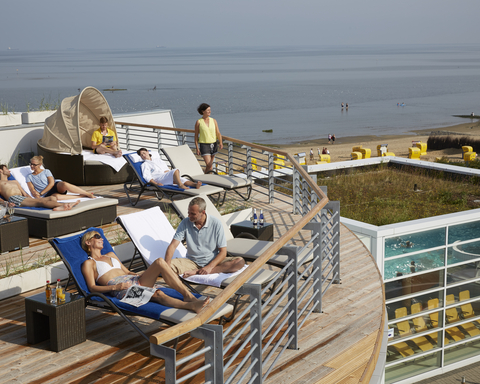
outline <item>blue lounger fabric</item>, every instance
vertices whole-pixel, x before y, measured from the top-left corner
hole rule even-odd
[[[65,238],[55,238],[54,241],[61,252],[63,257],[69,264],[72,272],[81,289],[87,294],[91,293],[88,289],[87,285],[81,270],[83,262],[87,260],[88,256],[81,246],[81,239],[84,233],[94,230],[101,234],[104,240],[104,247],[101,254],[113,253],[113,248],[105,237],[102,229],[93,227],[79,234]],[[159,319],[162,312],[170,308],[157,303],[151,302],[141,306],[137,307],[124,303],[113,297],[109,297],[114,304],[119,308],[139,315],[155,319]],[[172,297],[182,300],[183,296],[175,290],[170,288],[162,288],[161,290],[166,294]],[[95,297],[96,300],[103,301],[100,297]],[[198,297],[201,295],[195,295]]]

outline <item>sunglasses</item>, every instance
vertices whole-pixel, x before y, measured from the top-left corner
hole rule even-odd
[[[34,167],[41,165],[39,164],[30,163],[30,166],[36,166]]]
[[[102,239],[102,238],[100,234],[96,234],[94,235],[90,238],[98,239]]]

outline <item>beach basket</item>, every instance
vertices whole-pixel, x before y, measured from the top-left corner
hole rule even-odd
[[[352,152],[360,152],[362,148],[362,145],[358,145],[360,146],[356,146],[352,147]]]
[[[365,159],[367,159],[371,157],[371,149],[367,148],[361,148],[360,151],[362,153],[362,157]]]
[[[354,160],[358,160],[362,159],[362,153],[360,152],[352,152],[351,155],[351,159]]]
[[[330,155],[325,154],[321,154],[319,157],[320,162],[324,162],[329,163],[331,162],[331,158]],[[317,164],[319,163],[318,161]]]
[[[465,154],[469,152],[473,152],[473,147],[469,146],[462,146],[463,153],[463,157],[465,161]]]
[[[416,145],[416,147],[420,149],[420,156],[428,154],[427,153],[427,143],[419,142],[417,142]]]
[[[415,147],[409,147],[409,153],[408,158],[411,159],[420,159],[421,152],[419,148]]]
[[[468,152],[464,153],[464,161],[468,162],[469,161],[474,161],[476,158],[476,152]]]

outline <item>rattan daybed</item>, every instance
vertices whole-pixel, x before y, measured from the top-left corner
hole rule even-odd
[[[50,209],[15,208],[15,215],[27,218],[28,222],[29,236],[40,238],[50,238],[80,231],[93,226],[98,226],[113,222],[115,221],[117,215],[116,208],[118,204],[118,200],[109,198],[97,198],[81,202],[71,210],[67,211],[54,211]]]
[[[93,132],[99,128],[99,121],[102,116],[108,118],[109,128],[116,132],[113,116],[107,101],[100,91],[92,87],[86,87],[79,95],[65,98],[56,112],[45,120],[43,137],[37,143],[38,154],[43,156],[46,167],[51,170],[55,177],[77,185],[101,185],[125,183],[133,177],[132,171],[126,164],[120,169],[116,171],[110,166],[97,161],[85,160],[81,152],[85,149],[91,149],[91,140]]]

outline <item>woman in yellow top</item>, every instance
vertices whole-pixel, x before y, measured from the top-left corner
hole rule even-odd
[[[213,168],[214,157],[218,151],[218,146],[223,150],[223,141],[216,120],[210,117],[211,112],[211,108],[207,103],[202,103],[197,109],[198,113],[203,116],[195,123],[195,138],[196,154],[202,156],[206,164],[205,173],[209,173]]]
[[[108,117],[101,117],[99,122],[101,127],[92,134],[91,144],[92,148],[96,154],[111,154],[116,157],[121,157],[122,153],[119,147],[117,138],[114,131],[108,128]]]

